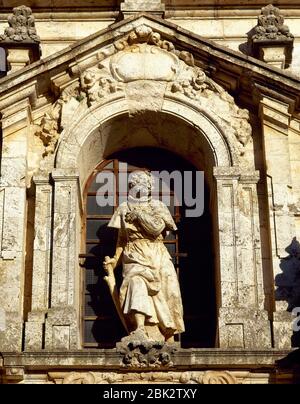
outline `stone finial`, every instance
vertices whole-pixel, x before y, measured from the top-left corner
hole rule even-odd
[[[38,42],[41,40],[37,34],[35,26],[35,21],[32,11],[29,7],[25,6],[20,6],[13,8],[13,14],[8,17],[8,21],[9,27],[6,28],[4,34],[0,36],[0,40],[4,41],[25,42]]]
[[[280,10],[276,7],[271,4],[267,6],[262,8],[261,14],[258,18],[258,23],[254,30],[255,32],[252,38],[254,40],[269,40],[271,41],[278,40],[280,41],[290,39],[295,37],[290,33],[288,26],[284,25],[284,17],[280,14]]]
[[[121,4],[121,9],[120,7],[121,12],[124,16],[128,16],[143,12],[148,12],[162,17],[164,13],[165,9],[165,5],[159,0],[124,0]]]
[[[8,18],[9,27],[6,28],[3,35],[0,35],[0,47],[4,49],[6,54],[6,60],[8,68],[8,74],[20,69],[40,59],[41,54],[40,43],[40,39],[36,31],[34,17],[30,8],[26,6],[21,6],[13,8],[13,13]]]
[[[290,32],[288,26],[284,25],[284,19],[279,9],[271,4],[270,4],[262,8],[261,13],[258,18],[258,24],[249,35],[249,39],[251,44],[253,56],[267,63],[280,68],[287,68],[291,64],[294,37]]]

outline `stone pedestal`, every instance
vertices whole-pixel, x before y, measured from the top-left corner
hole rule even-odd
[[[8,48],[7,51],[7,61],[9,69],[10,69],[8,73],[12,73],[24,67],[29,64],[31,59],[30,56],[30,50],[28,49],[14,49]]]
[[[39,45],[33,44],[27,44],[29,45],[23,44],[24,45],[10,43],[6,44],[1,42],[1,47],[6,48],[7,56],[8,74],[12,73],[27,66],[28,65],[40,59],[40,50]]]
[[[293,43],[293,39],[289,39],[283,42],[273,41],[267,41],[253,40],[253,50],[254,56],[263,61],[273,66],[283,69],[289,67],[292,57]]]

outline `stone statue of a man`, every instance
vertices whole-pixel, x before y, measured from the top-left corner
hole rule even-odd
[[[151,198],[152,181],[151,173],[140,171],[132,173],[129,185],[129,190],[134,190],[134,197],[129,191],[129,199],[117,208],[108,226],[119,229],[118,240],[115,254],[113,258],[106,257],[104,264],[106,270],[110,265],[114,270],[122,258],[123,268],[123,280],[120,290],[120,306],[129,331],[133,334],[138,333],[149,339],[159,339],[168,342],[172,342],[176,333],[182,333],[184,329],[182,301],[177,276],[169,253],[163,242],[166,231],[173,231],[177,229],[172,217],[166,205],[160,201]]]

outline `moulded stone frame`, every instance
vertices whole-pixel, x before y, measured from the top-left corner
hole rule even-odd
[[[216,195],[213,203],[215,207],[214,228],[216,233],[216,246],[218,250],[216,266],[218,285],[219,338],[218,345],[224,348],[252,348],[259,347],[251,336],[254,330],[260,330],[262,337],[258,345],[266,348],[271,346],[270,327],[267,314],[264,310],[264,296],[262,282],[262,270],[258,220],[258,206],[256,186],[259,176],[255,170],[239,166],[236,158],[221,127],[217,125],[214,115],[179,96],[173,95],[171,97],[165,96],[160,113],[175,116],[197,129],[199,136],[205,140],[212,157],[210,185],[212,193]],[[108,123],[121,116],[129,116],[128,104],[124,96],[112,95],[103,102],[90,108],[66,129],[62,133],[55,160],[55,167],[52,173],[54,184],[53,190],[54,234],[52,238],[53,252],[51,266],[53,270],[51,282],[51,306],[46,323],[46,346],[50,349],[58,349],[80,348],[80,304],[79,271],[80,237],[83,191],[85,182],[92,171],[105,157],[100,151],[103,146],[99,130],[104,123]],[[249,238],[242,244],[240,234],[240,222],[249,224]],[[92,138],[97,146],[92,154],[87,156],[85,146]],[[63,249],[61,238],[65,232],[76,233],[76,237],[71,236]],[[68,190],[72,221],[66,211],[66,196],[63,189]],[[243,199],[249,198],[249,191],[252,195],[248,201],[251,207],[248,213],[243,212]],[[244,281],[249,274],[249,283],[238,280],[243,271],[247,271],[242,278]],[[62,220],[65,226],[63,234],[54,229],[61,228]],[[234,340],[229,336],[238,328]],[[63,293],[70,298],[61,300]],[[89,163],[83,167],[82,162]],[[139,146],[147,144],[135,144]],[[229,189],[230,195],[226,194]]]
[[[262,83],[270,87],[266,93],[276,105],[270,105],[270,100],[262,99],[260,121],[265,139],[269,136],[268,126],[285,136],[287,141],[292,129],[293,119],[298,119],[299,95],[299,80],[290,74],[259,61],[216,45],[163,20],[159,21],[151,16],[142,16],[138,19],[113,26],[111,30],[94,35],[75,46],[13,74],[10,79],[3,79],[1,87],[1,100],[3,145],[12,151],[9,136],[16,131],[22,155],[2,152],[2,157],[7,158],[15,164],[13,174],[20,173],[18,184],[8,184],[9,176],[2,169],[0,187],[0,233],[5,228],[0,244],[2,257],[0,258],[1,276],[7,271],[10,275],[1,284],[4,317],[8,326],[7,330],[0,332],[3,368],[14,365],[17,369],[6,370],[12,380],[22,379],[25,367],[29,374],[32,369],[42,370],[46,373],[49,369],[61,367],[76,369],[84,365],[87,370],[97,369],[105,363],[110,370],[112,365],[118,366],[119,358],[113,351],[91,352],[81,351],[80,334],[80,296],[76,275],[70,283],[75,286],[75,296],[71,298],[69,307],[52,307],[50,278],[52,262],[53,232],[44,231],[43,240],[35,240],[33,271],[40,275],[33,282],[32,308],[25,325],[25,350],[37,351],[21,353],[22,345],[24,314],[23,300],[24,296],[23,283],[26,223],[26,181],[31,178],[25,163],[29,148],[27,141],[30,137],[31,125],[48,107],[39,97],[58,95],[80,72],[95,62],[104,43],[115,40],[137,25],[145,21],[167,38],[176,42],[181,48],[192,50],[197,61],[206,68],[210,77],[236,93],[240,101],[247,99],[247,106],[258,108],[260,99],[252,86],[260,87]],[[231,147],[231,143],[223,137],[230,163],[216,166],[211,179],[215,204],[218,200],[215,231],[216,245],[220,245],[220,255],[217,264],[219,321],[219,347],[238,349],[211,350],[208,355],[202,350],[193,350],[187,362],[188,351],[179,352],[178,364],[218,368],[224,366],[248,368],[251,364],[254,376],[259,368],[275,368],[274,361],[289,353],[291,328],[291,316],[285,309],[286,303],[277,302],[274,315],[263,310],[262,303],[264,296],[260,283],[261,265],[256,193],[257,174],[251,166],[247,171],[241,167]],[[226,282],[228,266],[243,272],[240,233],[227,232],[235,243],[237,261],[234,267],[225,265],[227,253],[233,247],[227,245],[223,230],[227,222],[223,216],[224,192],[232,196],[234,212],[229,216],[237,222],[235,229],[239,230],[248,216],[243,217],[243,199],[253,195],[251,226],[253,230],[245,248],[257,258],[257,266],[249,265],[249,273],[257,272],[256,303],[254,308],[244,307],[245,295],[238,297],[243,285],[239,278],[234,285],[232,294],[225,294],[232,286]],[[57,158],[55,165],[51,165],[45,176],[39,174],[35,177],[36,197],[40,209],[36,210],[36,230],[41,229],[49,201],[57,206],[56,223],[60,216],[63,201],[58,200],[61,187],[68,187],[71,191],[76,221],[73,228],[81,234],[82,194],[84,178],[89,172],[70,168],[59,167]],[[284,195],[279,188],[273,190],[267,178],[270,219],[269,227],[265,227],[271,239],[270,276],[273,268],[275,276],[279,267],[276,252],[284,253],[285,243],[281,241],[287,232],[281,232],[280,211],[274,212],[273,200]],[[18,246],[12,250],[2,248],[9,230],[18,236]],[[79,267],[77,253],[80,249],[78,236],[72,258],[72,275],[78,274]],[[295,234],[294,213],[282,215],[282,221],[289,221],[289,232],[291,236]],[[87,116],[117,98],[113,97],[85,112]],[[193,101],[174,96],[180,103],[195,111]],[[20,213],[18,222],[11,220],[10,207],[16,207]],[[262,159],[273,158],[265,146],[258,154]],[[273,324],[273,345],[279,349],[269,349],[271,342],[269,319]],[[286,152],[281,154],[286,162],[292,153]],[[274,157],[273,162],[279,167],[282,161]],[[73,129],[70,125],[62,135],[64,136]],[[84,132],[89,139],[96,134]],[[53,227],[51,212],[48,226]],[[276,372],[280,381],[285,375]],[[211,115],[209,120],[219,127]],[[119,116],[111,115],[106,122]],[[80,116],[77,122],[78,126],[84,117]],[[72,143],[70,138],[70,157],[72,154]],[[124,115],[130,112],[125,105]],[[299,123],[295,130],[299,136]],[[37,91],[43,87],[43,95]],[[280,106],[282,98],[286,106]],[[11,312],[6,305],[15,308]],[[172,97],[169,93],[164,102]],[[217,128],[223,136],[222,128]],[[115,355],[113,362],[110,355]]]

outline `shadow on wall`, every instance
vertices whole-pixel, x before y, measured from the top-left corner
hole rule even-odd
[[[7,72],[6,54],[5,49],[1,47],[0,48],[0,78],[6,76]]]
[[[300,384],[300,349],[298,349],[291,352],[286,356],[280,360],[276,361],[277,367],[278,365],[279,372],[283,372],[286,370],[290,373],[292,374],[292,383],[295,384]]]
[[[286,248],[287,256],[281,259],[280,267],[282,272],[275,277],[275,284],[276,288],[275,293],[275,301],[286,301],[288,304],[287,311],[292,312],[295,308],[299,307],[298,311],[300,314],[300,244],[296,237],[294,237],[290,245]],[[297,332],[295,331],[292,337],[292,347],[300,347],[300,331]],[[300,325],[298,322],[298,326]]]
[[[239,51],[245,55],[249,56],[253,56],[252,46],[251,43],[251,39],[255,32],[255,28],[254,26],[251,30],[246,33],[248,39],[247,42],[241,43],[239,46]]]

